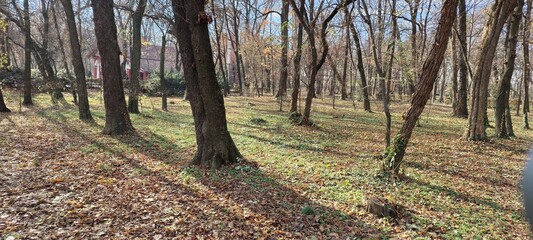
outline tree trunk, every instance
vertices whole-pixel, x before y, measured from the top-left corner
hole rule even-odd
[[[298,8],[294,0],[289,0],[292,7],[308,35],[308,40],[311,47],[311,72],[306,101],[301,124],[304,125],[311,125],[310,114],[311,110],[312,100],[315,95],[315,85],[318,73],[325,61],[329,50],[329,46],[326,37],[327,32],[326,32],[329,22],[333,19],[340,9],[353,1],[354,0],[348,0],[344,1],[335,7],[335,9],[325,18],[320,26],[319,33],[315,30],[316,22],[309,23],[309,19],[304,17],[305,8]],[[317,48],[317,37],[320,41],[320,44],[322,48],[322,54],[319,56]],[[311,7],[309,11],[313,11]]]
[[[442,76],[441,83],[439,90],[439,101],[440,103],[444,103],[445,98],[444,98],[446,86],[447,76],[447,71],[448,71],[447,67],[446,60],[444,60],[444,68],[442,72]]]
[[[205,12],[203,3],[196,1],[173,0],[173,6],[175,17],[178,40],[180,45],[182,60],[186,74],[190,101],[195,121],[195,125],[198,147],[198,151],[192,161],[192,164],[213,168],[218,168],[222,165],[236,163],[238,158],[242,158],[227,129],[226,115],[224,105],[224,101],[220,87],[217,82],[215,68],[208,30],[207,26],[211,19]]]
[[[452,45],[451,49],[452,53],[452,75],[451,79],[452,83],[452,116],[455,116],[454,117],[458,115],[458,99],[459,95],[458,90],[459,89],[458,84],[459,61],[457,41],[458,38],[456,34],[452,34]]]
[[[408,83],[409,95],[411,98],[415,90],[415,82],[418,78],[419,69],[418,52],[419,51],[417,43],[417,27],[418,11],[420,3],[420,0],[409,0],[408,2],[409,4],[411,20],[411,33],[410,38],[411,50],[412,72],[412,77],[407,79]]]
[[[165,62],[166,42],[166,35],[164,32],[162,35],[162,43],[160,53],[160,64],[159,68],[160,80],[160,85],[162,97],[162,110],[164,111],[168,111],[167,100],[167,84],[165,76]]]
[[[377,73],[378,77],[378,83],[380,87],[381,93],[377,98],[382,100],[384,113],[386,117],[386,123],[385,146],[388,148],[390,144],[391,126],[391,118],[388,93],[386,76],[383,67],[381,59],[381,51],[379,50],[372,22],[370,18],[370,14],[366,2],[362,0],[363,9],[365,14],[364,21],[368,26],[369,30],[369,35],[372,47],[372,52]],[[389,70],[391,70],[392,64],[393,54],[391,54],[390,59],[390,63]],[[394,31],[396,31],[396,27],[394,27]],[[395,37],[392,38],[396,41]],[[389,45],[390,47],[395,45]],[[396,19],[395,17],[392,18]]]
[[[522,10],[524,2],[523,0],[518,0],[518,4],[515,8],[512,16],[509,18],[508,29],[505,42],[506,52],[506,56],[505,69],[502,77],[498,84],[498,93],[496,98],[495,121],[495,126],[496,136],[499,138],[506,138],[514,136],[511,119],[509,101],[512,77],[514,70],[518,40],[518,35],[520,28],[520,21],[522,17]]]
[[[434,84],[436,80],[446,52],[449,38],[456,15],[457,0],[446,0],[443,4],[440,21],[436,33],[434,43],[428,57],[424,63],[417,87],[413,96],[410,107],[407,113],[402,127],[395,137],[391,146],[386,150],[387,154],[383,165],[383,171],[397,175],[400,169],[406,149],[414,128],[430,96]]]
[[[74,72],[76,77],[76,85],[78,96],[79,94],[78,100],[79,118],[82,120],[86,120],[90,121],[93,120],[90,110],[88,97],[88,93],[86,84],[85,67],[84,67],[80,44],[73,9],[71,0],[61,0],[65,13],[67,20],[67,25],[69,33],[70,45],[71,52],[72,56],[72,64],[74,68]]]
[[[473,84],[471,98],[471,109],[472,111],[469,117],[469,123],[465,138],[474,141],[485,140],[487,137],[485,129],[485,122],[487,106],[488,88],[491,73],[491,69],[500,34],[504,25],[514,8],[517,4],[517,0],[497,0],[492,7],[492,11],[486,24],[484,29],[476,70],[472,80]]]
[[[106,119],[105,125],[103,130],[103,134],[114,135],[119,134],[130,133],[134,131],[127,109],[126,104],[121,73],[120,58],[119,60],[120,50],[117,38],[117,29],[116,27],[112,1],[104,0],[92,0],[91,3],[93,11],[95,28],[95,32],[98,48],[102,63],[103,88],[104,94],[104,100]]]
[[[146,0],[139,0],[137,7],[132,17],[132,46],[130,51],[131,61],[131,71],[129,95],[128,104],[128,111],[131,113],[140,113],[139,108],[139,101],[140,87],[139,76],[141,57],[141,29],[143,16],[146,8]]]
[[[0,88],[0,112],[11,112],[11,110],[7,107],[5,103],[4,98],[1,87]]]
[[[357,31],[356,32],[355,24],[350,20],[351,24],[350,23],[350,28],[352,32],[352,35],[354,39],[357,55],[357,66],[358,70],[361,80],[361,89],[363,98],[364,110],[368,112],[371,112],[371,108],[369,96],[366,76],[363,61],[362,50],[359,35]],[[351,19],[351,13],[350,15],[350,19]]]
[[[342,76],[341,85],[341,99],[345,101],[348,97],[347,90],[347,80],[348,66],[348,62],[350,46],[350,39],[349,20],[349,16],[345,16],[345,20],[346,26],[345,24],[346,29],[345,36],[345,40],[346,42],[344,48],[344,59]],[[344,8],[347,9],[347,7]]]
[[[297,40],[296,53],[294,59],[293,88],[292,95],[291,108],[290,112],[292,113],[297,112],[298,108],[299,95],[300,89],[300,70],[302,54],[303,36],[303,26],[300,21],[298,24],[297,36]],[[305,0],[300,0],[300,9],[303,9],[305,6]]]
[[[467,16],[466,5],[465,0],[459,0],[458,14],[459,14],[458,22],[459,30],[458,38],[459,50],[458,48],[459,53],[458,57],[459,63],[459,74],[457,94],[457,101],[454,108],[454,116],[461,118],[467,118],[468,116],[467,100],[468,90],[468,84],[467,82],[469,73],[468,70],[468,66],[467,57],[468,53],[467,42],[467,29],[466,22]]]
[[[282,0],[281,28],[281,58],[280,81],[278,91],[275,97],[281,97],[286,95],[287,91],[288,69],[289,64],[288,63],[288,51],[289,39],[288,34],[289,22],[289,4],[288,0]]]
[[[8,20],[4,19],[0,19],[0,25],[2,26],[0,29],[0,69],[4,69],[8,67],[9,67],[9,55],[7,45],[7,36],[8,24],[9,24]],[[11,112],[9,108],[7,108],[2,91],[2,85],[0,81],[0,112]]]
[[[25,53],[23,80],[24,78],[24,94],[23,105],[33,105],[32,96],[32,91],[31,68],[31,46],[31,25],[29,11],[29,4],[28,0],[24,0],[24,16],[25,44],[24,55]]]
[[[220,64],[220,71],[222,75],[224,84],[223,92],[224,90],[224,96],[226,96],[230,94],[230,88],[227,77],[226,72],[224,67],[225,63],[225,59],[223,56],[221,48],[220,39],[220,33],[218,29],[217,18],[213,18],[215,34],[216,41],[217,47],[217,52]],[[215,9],[215,1],[211,1],[211,6],[213,13],[213,15],[217,15],[214,13]]]
[[[528,114],[530,110],[529,107],[529,81],[531,78],[531,68],[529,48],[529,40],[531,36],[531,16],[533,1],[529,0],[527,2],[527,8],[526,12],[524,16],[524,23],[522,24],[523,28],[523,37],[522,46],[524,59],[523,66],[523,78],[522,80],[524,84],[524,103],[523,107],[524,121],[524,129],[530,129],[528,121]]]
[[[75,82],[71,74],[70,69],[68,65],[66,53],[63,39],[61,35],[60,28],[58,22],[58,15],[56,14],[55,7],[55,3],[51,3],[50,7],[51,7],[52,14],[54,17],[54,27],[56,31],[57,35],[58,43],[59,43],[63,66],[65,68],[66,74],[71,86],[71,91],[73,99],[73,103],[77,105],[78,103],[78,99],[76,91],[76,90],[75,86],[74,88]]]

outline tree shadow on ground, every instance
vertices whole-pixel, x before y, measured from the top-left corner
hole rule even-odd
[[[86,143],[95,145],[107,152],[124,159],[124,164],[131,168],[142,169],[146,174],[142,177],[148,177],[168,188],[176,194],[186,194],[189,202],[194,208],[183,209],[207,221],[216,221],[219,217],[225,219],[232,219],[233,223],[227,231],[227,236],[236,237],[255,238],[260,236],[274,238],[286,237],[293,238],[304,238],[314,236],[321,238],[381,236],[387,236],[385,232],[364,223],[355,216],[344,213],[330,207],[317,203],[279,182],[274,178],[262,172],[255,164],[248,162],[235,166],[224,168],[219,171],[210,171],[199,169],[186,170],[185,165],[172,165],[173,170],[163,171],[157,171],[152,169],[153,162],[167,162],[170,156],[183,155],[183,150],[178,147],[174,149],[160,150],[167,153],[161,154],[159,149],[153,147],[150,143],[159,142],[172,145],[168,140],[152,133],[115,137],[120,141],[136,151],[149,156],[149,158],[140,160],[132,157],[128,154],[109,146],[105,137],[95,138],[65,121],[47,117],[48,121],[61,129],[63,133],[73,138],[83,139]],[[197,183],[201,185],[200,189],[194,189],[190,186],[181,183],[172,176],[181,171],[192,171]],[[187,226],[194,228],[202,228],[209,235],[213,236],[215,230],[207,226]],[[214,211],[214,215],[205,214]],[[229,216],[221,217],[220,214]],[[265,233],[261,231],[267,229]],[[303,209],[312,209],[307,211]]]
[[[513,212],[517,214],[522,214],[515,210],[502,207],[497,203],[489,199],[473,196],[469,194],[456,191],[448,187],[436,185],[416,179],[406,176],[405,175],[404,181],[409,184],[416,185],[417,188],[424,188],[433,192],[437,194],[443,193],[460,201],[468,202],[474,204],[489,207],[493,209],[498,211],[502,211]]]

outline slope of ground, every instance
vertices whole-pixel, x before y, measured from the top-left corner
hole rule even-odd
[[[30,239],[86,239],[90,238],[113,239],[147,238],[214,239],[334,239],[396,237],[401,239],[422,238],[454,238],[527,239],[531,237],[523,213],[519,185],[527,151],[533,139],[533,132],[520,129],[521,118],[514,118],[516,138],[505,140],[492,139],[481,143],[468,142],[460,139],[467,121],[449,117],[450,107],[436,105],[428,106],[414,135],[405,160],[405,181],[391,183],[375,176],[380,164],[378,157],[383,151],[384,116],[380,113],[365,113],[357,103],[355,111],[350,101],[337,101],[337,109],[331,108],[331,100],[316,99],[313,114],[317,127],[292,126],[271,97],[254,98],[228,97],[226,102],[231,134],[245,158],[241,164],[216,171],[207,171],[186,166],[194,153],[195,145],[192,119],[187,101],[172,98],[168,113],[157,110],[160,99],[143,98],[142,115],[131,115],[138,135],[113,138],[99,134],[105,122],[101,99],[96,93],[91,101],[96,123],[79,122],[75,106],[69,103],[51,105],[47,96],[39,96],[35,107],[19,109],[12,93],[8,93],[8,104],[14,113],[0,115],[0,236]],[[407,213],[400,219],[378,218],[366,212],[364,200],[372,196],[378,196],[405,207]],[[393,106],[394,130],[398,129],[406,104]]]

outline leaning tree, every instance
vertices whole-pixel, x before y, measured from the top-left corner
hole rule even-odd
[[[384,171],[397,176],[409,141],[416,123],[423,111],[426,104],[430,97],[447,49],[449,39],[456,15],[457,0],[446,0],[443,4],[441,12],[441,16],[435,37],[435,41],[429,54],[423,65],[422,71],[419,78],[419,82],[416,86],[415,92],[412,99],[410,107],[405,116],[406,116],[401,129],[395,136],[391,146],[386,150],[387,152],[382,166]]]

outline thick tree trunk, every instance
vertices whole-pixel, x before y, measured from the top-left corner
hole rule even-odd
[[[491,13],[484,29],[476,70],[472,80],[471,108],[472,112],[469,116],[469,123],[465,138],[474,141],[485,140],[487,137],[485,129],[486,127],[485,123],[487,106],[488,90],[489,80],[490,82],[491,69],[498,41],[503,27],[509,16],[517,4],[517,0],[497,0],[492,7]]]
[[[228,131],[223,97],[220,87],[217,82],[215,68],[208,30],[207,26],[211,19],[205,12],[203,2],[178,0],[173,0],[173,5],[175,16],[177,33],[181,51],[182,61],[187,72],[186,76],[189,89],[189,96],[194,117],[198,148],[198,151],[192,163],[203,167],[218,168],[222,165],[236,163],[238,158],[242,158]]]
[[[120,50],[117,38],[117,31],[113,9],[113,2],[106,0],[92,0],[91,3],[93,11],[95,28],[95,32],[98,48],[102,63],[102,67],[103,85],[106,120],[103,134],[115,135],[133,132],[134,130],[127,110],[121,73],[120,58],[119,60]]]
[[[136,9],[132,17],[132,46],[130,51],[131,59],[131,71],[129,95],[128,104],[128,111],[131,113],[140,113],[139,108],[139,101],[140,87],[139,76],[141,56],[141,29],[143,16],[146,8],[146,0],[140,0]]]
[[[495,126],[496,136],[500,138],[505,138],[514,136],[511,119],[509,102],[512,76],[513,75],[516,56],[516,48],[518,44],[518,35],[520,28],[520,21],[522,17],[522,10],[524,2],[523,0],[518,0],[518,4],[515,8],[513,14],[510,18],[509,21],[507,34],[505,42],[506,52],[506,56],[505,69],[502,77],[498,84],[498,92],[496,98],[495,121]]]
[[[297,36],[297,40],[296,53],[294,59],[293,86],[291,106],[290,112],[293,113],[298,111],[298,105],[300,90],[300,73],[302,53],[303,35],[303,26],[300,21],[298,24]],[[305,0],[300,0],[300,9],[303,9],[305,6]]]
[[[4,69],[8,67],[9,65],[9,55],[7,45],[7,33],[8,27],[4,26],[0,28],[0,69]],[[7,107],[5,103],[4,98],[2,91],[2,85],[0,81],[0,112],[11,112],[9,108]],[[9,23],[7,20],[1,19],[0,20],[0,24],[4,24]]]
[[[29,4],[28,0],[24,0],[24,18],[25,42],[24,57],[25,55],[24,66],[23,78],[24,84],[24,94],[23,105],[33,105],[32,94],[31,66],[31,25],[29,11]]]
[[[71,52],[72,56],[72,64],[74,68],[74,72],[76,77],[76,85],[78,96],[78,100],[79,118],[82,120],[93,120],[90,110],[88,97],[88,93],[86,83],[85,69],[83,61],[81,50],[81,46],[79,40],[73,9],[71,0],[61,0],[65,13],[67,20],[67,25],[69,33],[70,45]]]
[[[433,86],[436,80],[445,55],[454,20],[456,16],[457,0],[446,0],[443,4],[440,21],[436,33],[434,43],[428,57],[424,63],[417,87],[413,96],[410,107],[407,113],[402,127],[395,137],[392,144],[387,150],[387,154],[384,160],[383,167],[383,171],[397,175],[399,171],[409,141],[417,121],[422,113],[427,102],[430,97]]]
[[[530,42],[529,40],[531,36],[531,16],[533,1],[531,0],[527,0],[527,8],[526,12],[524,16],[524,23],[522,24],[523,28],[523,36],[522,47],[524,59],[523,64],[523,78],[522,80],[524,84],[524,102],[523,109],[524,119],[524,123],[523,127],[526,129],[530,129],[528,118],[528,114],[530,110],[529,107],[529,81],[531,78],[531,68],[529,47]]]
[[[164,111],[168,111],[167,98],[167,84],[165,76],[165,59],[166,45],[167,41],[165,32],[162,35],[162,43],[160,53],[160,64],[159,68],[160,80],[160,85],[162,97],[162,110]]]
[[[5,103],[4,98],[1,87],[0,88],[0,112],[11,112],[11,110],[7,107]]]
[[[459,56],[458,54],[459,66],[458,68],[459,72],[458,86],[457,93],[457,101],[454,107],[454,116],[461,118],[467,118],[468,116],[467,98],[468,92],[468,74],[469,76],[467,58],[468,54],[467,41],[467,25],[466,27],[467,16],[466,5],[465,0],[459,0],[458,14],[458,24],[459,28],[458,41],[459,47],[458,45]]]
[[[288,35],[289,21],[288,23],[289,17],[289,4],[288,0],[283,0],[282,3],[281,26],[281,60],[280,79],[278,91],[275,97],[281,97],[286,95],[287,93],[288,69],[289,65],[288,60],[288,51],[289,39]]]

